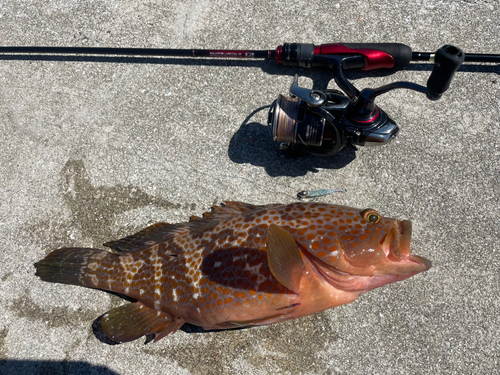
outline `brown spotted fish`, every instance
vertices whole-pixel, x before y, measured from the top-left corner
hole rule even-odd
[[[155,341],[177,330],[186,322],[208,329],[221,329],[270,324],[311,314],[354,301],[365,292],[384,285],[406,279],[431,267],[430,261],[410,253],[411,222],[382,217],[379,213],[371,209],[364,210],[321,203],[299,203],[258,206],[237,202],[227,202],[201,218],[192,216],[190,222],[175,224],[160,223],[151,226],[134,235],[104,244],[112,251],[80,248],[65,248],[52,251],[46,258],[35,264],[37,276],[46,281],[78,285],[121,293],[138,301],[111,310],[102,317],[101,324],[104,331],[110,338],[120,342],[132,341],[146,334],[156,334]]]

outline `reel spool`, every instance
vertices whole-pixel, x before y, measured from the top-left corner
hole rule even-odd
[[[328,112],[320,107],[312,107],[302,100],[296,97],[286,97],[280,94],[276,100],[272,103],[268,117],[268,124],[273,140],[280,144],[279,156],[288,156],[286,151],[300,149],[310,154],[320,156],[324,156],[333,154],[339,151],[345,144],[344,138],[341,135],[339,124],[337,120]]]

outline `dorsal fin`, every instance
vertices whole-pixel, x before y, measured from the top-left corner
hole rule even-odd
[[[241,202],[229,201],[225,201],[219,206],[212,206],[211,209],[213,211],[209,212],[203,213],[203,219],[217,219],[224,216],[229,216],[236,215],[261,208],[264,208],[264,206],[259,206]]]
[[[305,265],[299,248],[292,235],[282,228],[274,224],[269,225],[267,235],[267,258],[269,267],[274,277],[284,286],[295,293],[299,292],[301,278],[305,270]]]
[[[139,251],[144,249],[166,241],[176,236],[185,225],[184,223],[179,224],[157,223],[146,228],[134,234],[121,239],[105,243],[104,246],[111,248],[115,253],[122,253]]]

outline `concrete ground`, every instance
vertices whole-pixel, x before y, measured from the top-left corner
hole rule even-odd
[[[328,71],[284,68],[271,61],[205,61],[193,59],[0,56],[0,374],[433,374],[493,374],[500,368],[499,186],[500,182],[500,68],[496,65],[462,67],[440,102],[430,102],[424,95],[399,89],[379,98],[378,103],[402,128],[395,142],[379,148],[362,148],[326,158],[279,159],[266,127],[267,107],[279,94],[286,94],[294,74],[300,74],[300,85],[325,89],[332,75]],[[261,328],[203,333],[187,327],[157,343],[145,343],[144,338],[127,344],[111,345],[104,340],[94,320],[106,311],[124,302],[119,298],[97,290],[40,282],[32,265],[51,250],[65,246],[97,247],[156,222],[182,222],[227,199],[259,204],[295,202],[297,191],[324,188],[346,188],[348,193],[326,196],[320,201],[378,210],[386,216],[411,219],[414,224],[412,251],[433,261],[431,271],[363,295],[356,302],[305,318]],[[445,44],[453,44],[470,53],[500,53],[500,4],[496,1],[477,0],[355,1],[226,1],[222,0],[122,1],[3,1],[0,7],[0,45],[20,45],[184,48],[273,49],[284,42],[403,42],[417,51],[434,51]],[[380,86],[399,79],[425,84],[433,66],[418,63],[393,74],[349,74],[357,88]]]

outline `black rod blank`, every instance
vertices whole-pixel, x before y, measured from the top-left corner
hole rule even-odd
[[[274,57],[274,51],[250,50],[241,51],[239,50],[219,50],[197,49],[172,49],[150,48],[117,48],[95,47],[57,47],[35,46],[4,46],[0,48],[0,54],[15,53],[40,54],[74,54],[97,55],[101,55],[156,56],[183,57],[220,57],[263,58]]]
[[[0,46],[0,54],[43,54],[108,55],[149,56],[188,57],[210,57],[233,58],[275,58],[275,50],[227,50],[189,49],[138,48],[118,48],[96,47],[58,47],[36,46]],[[500,54],[465,54],[465,62],[492,63],[500,63]],[[429,61],[433,59],[434,53],[424,52],[413,52],[411,61]]]
[[[465,54],[465,62],[491,63],[500,63],[500,55],[496,54]],[[431,53],[425,52],[426,53],[417,52],[413,52],[411,61],[429,61],[434,58],[435,53]]]

